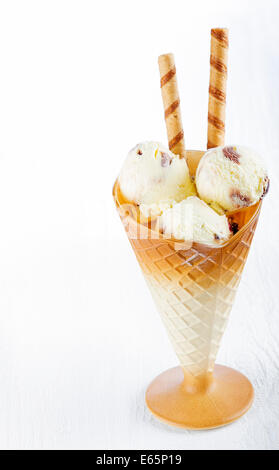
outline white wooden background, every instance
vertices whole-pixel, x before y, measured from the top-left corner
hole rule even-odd
[[[279,449],[279,208],[279,69],[278,34],[279,10],[277,1],[151,1],[17,1],[0,1],[0,354],[0,447],[4,449],[70,449],[87,448],[118,449]],[[240,143],[257,148],[267,162],[271,178],[271,190],[264,203],[261,218],[218,359],[248,375],[256,388],[255,404],[249,413],[235,424],[214,431],[196,432],[179,430],[160,424],[147,411],[144,404],[144,389],[156,375],[177,362],[112,203],[111,188],[127,151],[140,140],[155,139],[166,141],[156,57],[161,53],[173,51],[176,56],[187,148],[205,148],[210,27],[229,26],[230,44],[227,119],[227,143]]]

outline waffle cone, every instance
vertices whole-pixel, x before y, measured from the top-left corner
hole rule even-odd
[[[252,207],[240,214],[242,229],[221,247],[212,247],[195,243],[185,243],[163,238],[160,234],[153,235],[151,228],[141,226],[139,231],[139,225],[129,211],[125,210],[117,202],[117,187],[114,194],[119,213],[129,239],[167,331],[174,349],[184,370],[194,376],[199,376],[213,371],[215,360],[233,303],[242,272],[247,258],[258,220],[260,209],[260,204]],[[196,164],[195,160],[201,153],[188,155],[189,166],[195,168]]]

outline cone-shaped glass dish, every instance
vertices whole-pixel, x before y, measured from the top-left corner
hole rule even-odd
[[[122,201],[117,181],[113,190],[115,203],[129,239],[161,316],[176,354],[180,362],[180,366],[168,370],[157,377],[149,386],[146,393],[146,402],[149,409],[160,420],[179,427],[194,429],[204,429],[222,426],[239,418],[251,407],[253,399],[253,387],[247,378],[236,370],[215,364],[216,357],[250,247],[256,227],[261,207],[261,203],[235,213],[235,220],[241,229],[228,241],[220,246],[216,247],[195,243],[180,242],[166,238],[152,230],[152,224],[143,225],[138,223],[136,209]],[[191,174],[194,175],[199,161],[204,152],[200,151],[187,151],[187,159]]]

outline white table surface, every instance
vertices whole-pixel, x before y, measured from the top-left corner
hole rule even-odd
[[[0,448],[8,449],[279,449],[279,208],[279,103],[278,2],[218,1],[172,2],[172,10],[169,2],[119,2],[1,2],[0,7],[0,261]],[[164,52],[175,51],[187,148],[204,148],[206,140],[207,93],[209,70],[209,30],[215,26],[230,26],[230,54],[227,115],[227,143],[242,143],[259,149],[267,163],[271,177],[271,190],[266,199],[236,300],[218,357],[218,362],[237,368],[249,377],[255,388],[255,404],[240,421],[224,428],[201,432],[179,430],[159,423],[145,409],[144,392],[149,382],[159,373],[177,362],[112,202],[111,188],[127,150],[142,139],[166,140],[158,81],[157,56]]]

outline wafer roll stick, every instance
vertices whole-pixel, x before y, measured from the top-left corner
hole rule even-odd
[[[209,101],[208,106],[208,136],[207,149],[224,145],[225,133],[225,122],[226,100],[227,65],[228,57],[228,29],[224,28],[217,28],[215,29],[211,29],[211,44],[210,67]]]
[[[176,74],[176,69],[173,54],[167,54],[159,56],[158,60],[161,82],[161,90],[164,108],[169,148],[174,154],[184,155],[185,151],[184,135],[181,116],[179,95]]]

